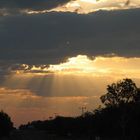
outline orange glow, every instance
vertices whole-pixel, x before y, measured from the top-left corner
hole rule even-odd
[[[106,76],[115,76],[119,78],[126,77],[128,76],[134,78],[140,77],[140,58],[127,58],[114,56],[108,57],[102,57],[100,56],[96,57],[92,57],[92,59],[88,58],[88,56],[84,55],[78,55],[78,56],[70,58],[67,59],[67,61],[59,64],[46,66],[46,65],[41,66],[37,66],[33,65],[34,66],[29,66],[26,64],[22,64],[22,68],[18,70],[15,72],[17,75],[21,75],[24,74],[24,77],[39,75],[60,74],[63,75],[65,74],[80,75],[86,75],[90,74],[90,76],[95,76],[99,77]]]
[[[139,87],[140,80],[140,58],[129,58],[114,56],[105,56],[89,57],[85,55],[80,55],[73,57],[69,58],[65,61],[55,65],[53,64],[49,65],[31,65],[23,64],[19,66],[17,70],[13,69],[10,75],[6,76],[2,84],[4,86],[0,90],[0,103],[1,109],[4,109],[12,118],[16,122],[16,126],[22,123],[26,123],[29,121],[39,119],[46,119],[50,116],[54,116],[54,112],[55,113],[68,116],[74,115],[78,115],[81,113],[79,107],[85,105],[89,110],[97,107],[100,103],[99,97],[106,92],[106,86],[111,83],[124,78],[130,78],[134,80]],[[26,116],[27,113],[31,115]]]

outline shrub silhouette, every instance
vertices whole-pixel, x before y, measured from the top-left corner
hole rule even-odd
[[[8,136],[13,128],[13,123],[11,122],[11,118],[7,115],[9,114],[7,114],[2,111],[0,111],[0,138],[4,136]]]

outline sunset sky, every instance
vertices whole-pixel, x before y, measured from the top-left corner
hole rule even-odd
[[[16,126],[29,121],[41,119],[42,120],[47,119],[56,115],[73,116],[81,115],[81,107],[86,105],[87,111],[91,111],[98,107],[101,103],[99,99],[101,95],[106,93],[106,86],[124,78],[132,78],[139,88],[140,86],[140,4],[140,0],[4,0],[0,0],[0,109],[5,111],[10,115]]]

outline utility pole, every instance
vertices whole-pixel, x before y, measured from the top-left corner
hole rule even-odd
[[[83,117],[86,109],[88,109],[84,106],[78,108],[81,110],[81,113]]]
[[[58,115],[58,113],[54,113],[55,119]]]

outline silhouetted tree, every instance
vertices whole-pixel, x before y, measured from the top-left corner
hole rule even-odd
[[[140,88],[137,89],[137,94],[135,94],[134,99],[136,103],[140,103]]]
[[[0,113],[0,137],[7,136],[8,136],[13,128],[13,124],[9,116],[7,115],[9,114],[7,114],[2,111]]]
[[[100,97],[100,98],[102,102],[105,106],[101,111],[100,116],[103,116],[105,122],[103,120],[102,124],[105,123],[107,121],[108,124],[110,122],[110,127],[112,124],[112,127],[110,131],[112,134],[112,131],[115,132],[120,132],[116,134],[113,135],[118,135],[122,136],[123,139],[128,139],[128,137],[133,136],[133,137],[135,136],[139,137],[137,131],[136,131],[140,123],[140,121],[137,119],[136,119],[140,114],[139,115],[140,111],[139,107],[140,105],[140,88],[138,88],[134,82],[130,79],[123,79],[123,80],[116,83],[112,83],[112,84],[107,86],[107,93],[104,95]],[[113,117],[112,114],[115,114]],[[112,120],[114,121],[111,122],[111,119]],[[105,130],[103,127],[103,131]],[[115,129],[118,131],[114,131]],[[137,120],[136,122],[134,121]],[[109,117],[109,121],[108,119]],[[133,131],[134,129],[135,131]],[[132,133],[133,132],[133,135]]]
[[[105,106],[112,106],[119,105],[125,103],[136,102],[136,100],[140,100],[139,90],[134,82],[130,79],[123,79],[123,80],[116,83],[112,83],[111,85],[108,85],[107,89],[107,93],[99,98],[101,99],[101,100],[104,105],[105,103]]]

